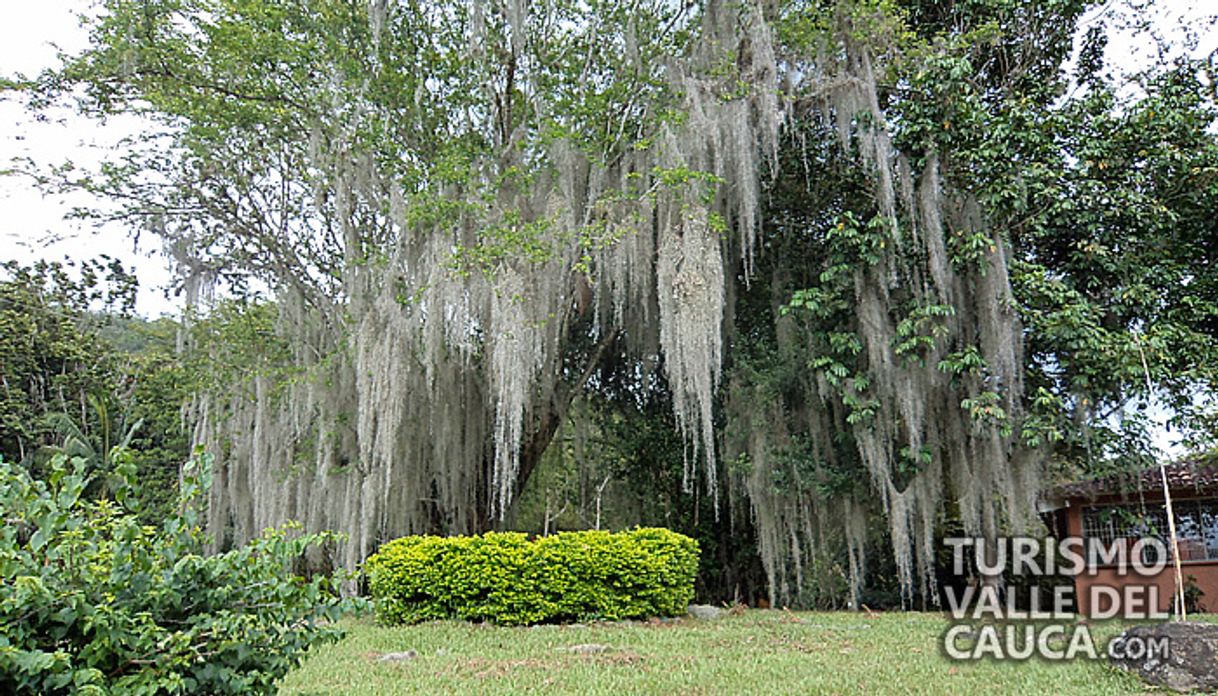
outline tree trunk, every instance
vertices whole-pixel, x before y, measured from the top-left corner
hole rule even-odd
[[[573,400],[581,391],[604,357],[606,351],[616,340],[619,331],[613,330],[602,337],[589,357],[578,379],[572,384],[559,386],[555,391],[554,397],[547,402],[544,408],[535,420],[536,427],[527,437],[521,447],[517,477],[514,488],[518,495],[524,489],[556,434]],[[495,521],[488,505],[479,518],[480,532],[487,531],[493,528]]]

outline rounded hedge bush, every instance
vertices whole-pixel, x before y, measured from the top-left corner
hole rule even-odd
[[[597,619],[613,620],[683,615],[694,592],[693,586],[700,552],[695,540],[663,528],[642,528],[614,533],[602,531],[564,532],[530,541],[524,533],[496,533],[459,537],[411,536],[385,543],[364,565],[379,620],[390,625],[437,619],[459,619],[512,625]]]

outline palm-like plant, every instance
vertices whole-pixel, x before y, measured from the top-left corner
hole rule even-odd
[[[84,461],[89,471],[102,473],[106,476],[93,478],[93,486],[99,486],[105,481],[105,490],[113,490],[115,486],[112,480],[114,475],[125,477],[128,473],[117,471],[135,435],[143,424],[142,418],[129,423],[127,415],[115,406],[114,399],[108,395],[88,394],[85,399],[92,418],[77,420],[65,411],[47,413],[43,420],[44,425],[58,437],[59,442],[42,447],[42,453],[52,456],[61,455]]]

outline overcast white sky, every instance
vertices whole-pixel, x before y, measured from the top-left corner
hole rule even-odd
[[[147,316],[176,312],[180,304],[163,296],[171,277],[156,240],[146,237],[142,248],[136,250],[127,230],[115,225],[99,230],[88,224],[63,219],[72,206],[89,203],[85,196],[69,199],[44,198],[27,181],[17,177],[0,177],[0,259],[27,262],[38,259],[86,258],[108,253],[135,267],[142,286],[136,310]],[[58,64],[56,46],[69,53],[79,52],[87,46],[87,32],[80,27],[74,13],[88,10],[93,3],[83,0],[6,0],[4,10],[5,20],[0,25],[0,74],[33,74]],[[118,120],[102,126],[88,120],[65,115],[61,122],[35,123],[16,102],[0,101],[0,169],[15,157],[29,157],[48,164],[69,160],[87,164],[101,161],[119,139],[138,128],[138,122]]]
[[[180,302],[164,295],[171,276],[155,240],[146,234],[139,249],[134,246],[129,231],[116,225],[100,229],[63,219],[70,207],[88,202],[84,199],[70,200],[43,198],[28,182],[16,177],[0,177],[0,260],[16,259],[26,263],[39,258],[90,257],[103,253],[118,257],[136,268],[142,286],[136,310],[149,317],[180,310]],[[75,13],[89,10],[95,4],[87,0],[4,0],[4,20],[0,25],[0,75],[31,74],[56,64],[57,46],[70,54],[81,50],[87,45],[87,34],[78,24]],[[48,164],[70,159],[79,163],[96,163],[113,151],[116,141],[139,128],[138,121],[119,121],[101,126],[86,120],[67,116],[57,123],[35,123],[15,103],[0,101],[0,169],[13,157],[30,157]],[[1182,26],[1190,26],[1202,37],[1196,53],[1205,54],[1218,48],[1218,33],[1203,17],[1218,10],[1218,5],[1202,0],[1161,0],[1151,18],[1157,30],[1172,37],[1184,37]],[[1128,71],[1154,56],[1153,42],[1144,34],[1111,30],[1108,59]],[[1092,21],[1102,16],[1112,21],[1121,15],[1130,16],[1123,0],[1114,0],[1092,13]],[[1165,433],[1160,444],[1172,450],[1170,437]]]

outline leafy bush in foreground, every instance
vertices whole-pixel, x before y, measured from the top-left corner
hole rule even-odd
[[[699,554],[697,541],[665,529],[647,528],[615,533],[595,531],[561,533],[531,541],[522,533],[491,533],[470,537],[407,536],[387,543],[364,565],[379,619],[387,625],[448,618],[491,621],[502,624],[522,624],[595,618],[614,620],[683,614],[692,595]]]
[[[53,460],[49,481],[33,480],[25,469],[0,461],[0,628],[0,693],[164,693],[273,694],[276,681],[299,663],[307,647],[341,637],[333,622],[349,604],[338,595],[337,578],[320,577],[309,580],[290,574],[290,562],[327,537],[299,535],[290,529],[272,530],[245,547],[219,555],[205,555],[195,506],[208,484],[208,460],[195,460],[184,478],[181,510],[156,527],[142,525],[127,504],[135,498],[130,487],[120,488],[115,501],[88,502],[81,497],[87,483],[84,461]]]

